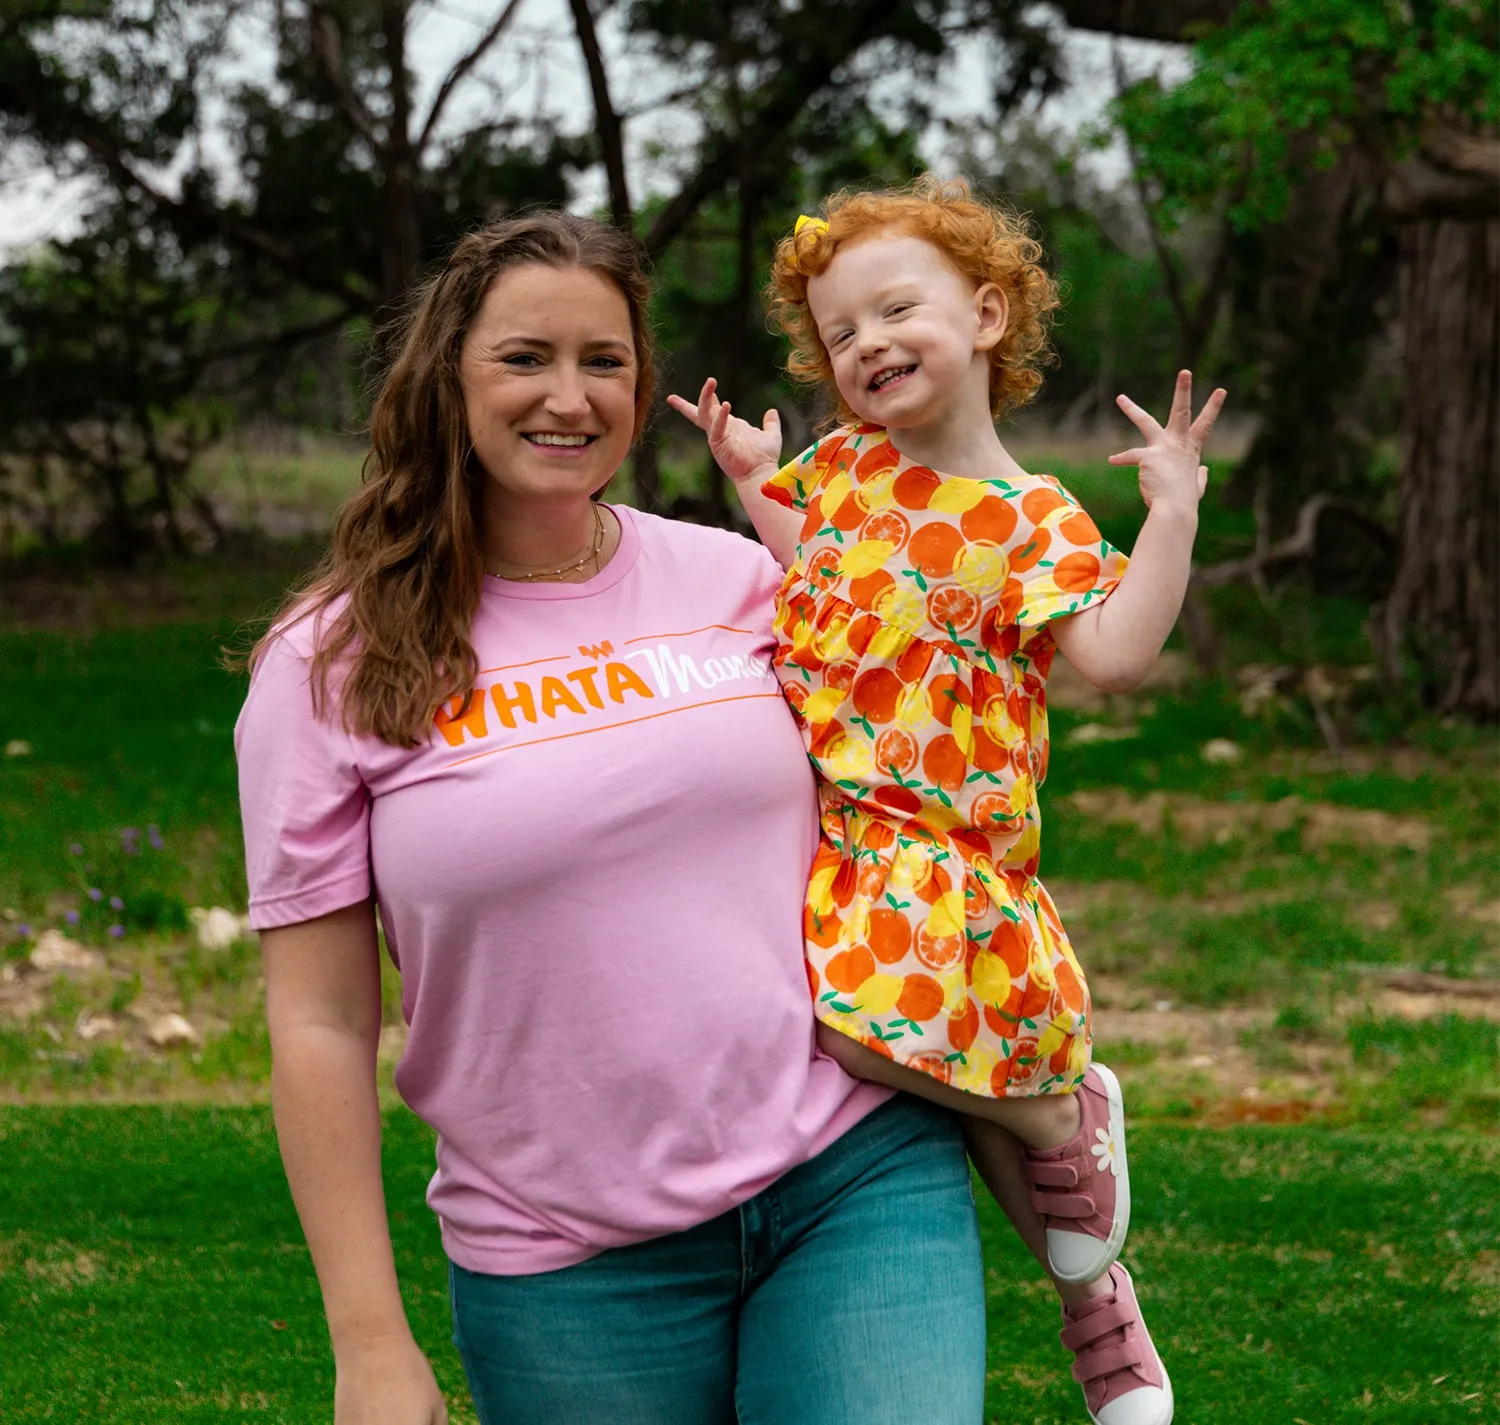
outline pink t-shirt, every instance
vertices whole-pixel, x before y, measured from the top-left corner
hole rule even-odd
[[[622,544],[601,575],[582,584],[486,582],[471,634],[481,670],[470,710],[441,709],[426,745],[406,751],[313,719],[308,674],[312,621],[295,625],[260,661],[236,733],[253,924],[258,930],[300,922],[375,896],[392,957],[400,967],[408,1040],[395,1080],[407,1104],[440,1134],[429,1195],[450,1257],[468,1270],[518,1275],[572,1265],[604,1249],[689,1227],[731,1208],[822,1149],[886,1097],[814,1051],[814,1017],[802,955],[801,906],[817,832],[812,774],[771,666],[773,601],[782,574],[765,550],[738,536],[617,508]]]

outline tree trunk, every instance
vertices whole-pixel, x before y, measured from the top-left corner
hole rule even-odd
[[[382,238],[382,266],[380,294],[381,321],[390,320],[403,295],[419,273],[421,262],[421,225],[418,211],[417,158],[411,135],[411,77],[407,66],[406,47],[409,4],[404,0],[388,0],[381,8],[383,45],[389,72],[390,115],[384,144],[378,156],[381,168]]]
[[[1500,719],[1500,218],[1476,219],[1441,218],[1404,224],[1401,245],[1401,297],[1407,401],[1400,482],[1399,557],[1395,583],[1382,617],[1382,656],[1388,676],[1398,677],[1403,648],[1416,655],[1425,690],[1440,708],[1480,719]]]

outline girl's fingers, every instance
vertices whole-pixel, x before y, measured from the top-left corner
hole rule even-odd
[[[1208,399],[1198,417],[1193,423],[1189,433],[1200,449],[1205,444],[1217,417],[1227,397],[1227,392],[1222,388],[1217,388]]]
[[[1199,465],[1198,472],[1197,492],[1200,498],[1205,494],[1208,480],[1208,467],[1205,465]]]
[[[1192,400],[1192,375],[1190,370],[1183,370],[1178,373],[1174,388],[1173,399],[1167,424],[1168,428],[1185,429],[1191,420]]]
[[[780,420],[778,410],[773,407],[768,409],[763,418],[762,429],[768,433],[775,433],[779,438],[780,430]]]
[[[701,429],[708,429],[708,424],[699,406],[676,394],[669,394],[666,399],[670,407],[689,420]]]
[[[1126,451],[1110,455],[1107,462],[1113,465],[1139,465],[1144,458],[1150,453],[1146,448],[1134,448]]]
[[[1149,440],[1153,440],[1162,434],[1162,428],[1150,414],[1125,395],[1121,393],[1117,398],[1117,405],[1126,416]]]

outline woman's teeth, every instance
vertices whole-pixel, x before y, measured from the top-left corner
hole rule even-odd
[[[574,447],[586,445],[591,442],[594,437],[586,434],[572,435],[540,434],[535,433],[525,436],[530,442],[540,445]]]

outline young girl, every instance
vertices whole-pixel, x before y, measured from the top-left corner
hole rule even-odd
[[[826,220],[804,218],[776,250],[771,309],[792,343],[791,374],[831,388],[841,425],[781,470],[779,418],[769,411],[758,428],[734,417],[708,380],[696,405],[674,395],[670,403],[704,430],[765,543],[786,569],[776,622],[778,671],[820,779],[821,832],[806,905],[807,957],[822,1049],[854,1074],[929,1097],[962,1113],[975,1166],[1058,1286],[1074,1368],[1095,1425],[1167,1425],[1173,1392],[1118,1256],[1128,1227],[1130,1201],[1121,1090],[1107,1067],[1090,1063],[1091,1013],[1087,986],[1052,901],[1038,879],[1040,824],[1037,791],[1047,768],[1046,680],[1057,648],[1095,686],[1121,692],[1139,683],[1173,627],[1185,590],[1205,473],[1199,455],[1226,393],[1217,389],[1192,422],[1190,372],[1181,372],[1166,427],[1122,395],[1118,402],[1145,440],[1110,463],[1137,466],[1148,515],[1128,562],[1055,479],[1023,471],[999,441],[994,421],[1034,395],[1056,288],[1039,265],[1040,250],[1012,218],[974,198],[966,184],[926,180],[900,192],[842,194],[828,200]]]

